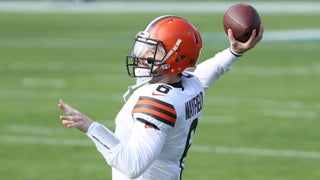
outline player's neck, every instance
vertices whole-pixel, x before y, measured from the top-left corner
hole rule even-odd
[[[169,84],[173,84],[181,81],[181,77],[178,75],[169,75],[163,74],[163,75],[156,77],[153,78],[150,82],[151,84],[158,83]]]

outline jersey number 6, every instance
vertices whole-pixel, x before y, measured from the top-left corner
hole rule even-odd
[[[192,142],[196,129],[198,122],[198,118],[196,118],[196,120],[195,118],[190,126],[188,136],[186,142],[185,148],[182,156],[180,160],[180,166],[183,170],[182,164],[184,159],[187,155],[187,153],[189,149],[191,146]]]

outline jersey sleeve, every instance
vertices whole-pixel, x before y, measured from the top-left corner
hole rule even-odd
[[[175,108],[172,104],[154,97],[150,96],[140,96],[132,112],[133,118],[138,121],[145,123],[144,118],[149,117],[147,122],[153,125],[154,128],[161,130],[167,129],[168,125],[170,127],[174,127],[176,120],[177,117]]]
[[[226,49],[223,51],[218,53],[213,57],[209,59],[206,60],[198,65],[197,66],[195,70],[192,74],[199,78],[199,79],[201,83],[205,89],[209,88],[220,76],[231,70],[232,65],[238,58],[238,57],[231,53],[230,49]]]
[[[132,133],[128,141],[126,142],[120,142],[116,137],[112,137],[110,130],[104,130],[105,136],[98,136],[104,139],[96,138],[95,132],[97,128],[101,128],[108,129],[101,125],[96,125],[96,127],[89,128],[88,135],[94,142],[98,150],[106,160],[108,164],[116,169],[129,178],[136,178],[146,171],[159,155],[165,142],[167,134],[174,125],[176,116],[174,108],[170,104],[155,98],[142,96],[139,99],[133,109],[132,116],[135,121]],[[107,138],[111,143],[106,140]]]

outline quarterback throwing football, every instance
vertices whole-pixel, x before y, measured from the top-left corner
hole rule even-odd
[[[205,89],[209,88],[219,77],[231,69],[232,64],[245,52],[252,48],[262,39],[263,33],[262,24],[259,32],[253,31],[249,40],[243,43],[235,39],[231,30],[228,31],[230,47],[201,63],[196,65],[202,46],[201,36],[197,29],[186,19],[177,16],[166,15],[157,18],[150,22],[143,31],[137,34],[130,53],[126,58],[126,65],[129,76],[137,78],[137,83],[129,88],[128,92],[124,96],[126,102],[116,117],[116,128],[114,133],[105,126],[94,121],[79,111],[73,108],[61,100],[59,102],[59,108],[67,114],[60,116],[63,124],[70,128],[77,128],[86,133],[88,137],[92,139],[98,150],[112,168],[112,180],[136,179],[141,180],[179,180],[184,167],[184,161],[191,144],[197,126],[200,120],[205,94]],[[135,90],[127,100],[131,90]]]

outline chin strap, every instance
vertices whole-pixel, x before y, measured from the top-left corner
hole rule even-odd
[[[143,78],[137,78],[136,84],[134,85],[128,86],[128,90],[123,94],[123,98],[126,103],[127,99],[126,99],[128,95],[129,95],[131,91],[149,82],[152,78],[153,77],[145,77]]]

